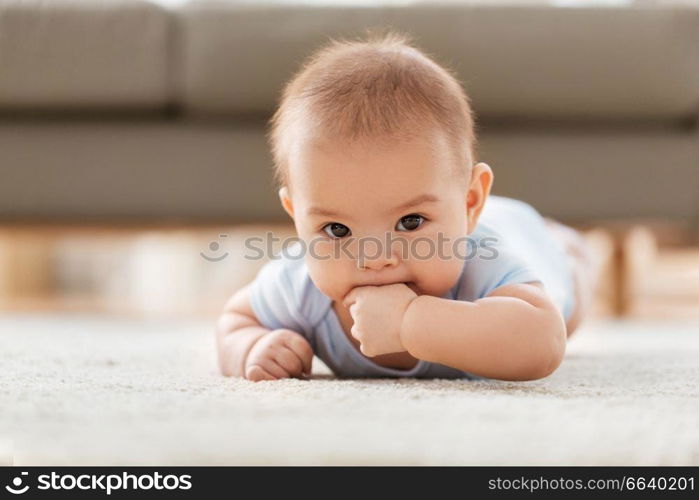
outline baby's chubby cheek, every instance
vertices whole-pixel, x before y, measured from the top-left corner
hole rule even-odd
[[[341,301],[347,293],[349,293],[353,287],[352,273],[347,270],[348,265],[339,261],[330,259],[326,260],[321,260],[310,257],[305,260],[306,262],[309,274],[316,287],[325,295],[336,301]]]

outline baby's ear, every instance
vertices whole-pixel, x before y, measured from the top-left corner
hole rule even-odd
[[[494,176],[492,170],[489,165],[481,162],[475,165],[472,170],[471,179],[467,195],[467,203],[468,233],[470,234],[475,228],[490,192]]]
[[[291,200],[287,186],[283,186],[279,189],[278,193],[282,206],[289,216],[293,219],[294,217],[294,213],[292,200]]]

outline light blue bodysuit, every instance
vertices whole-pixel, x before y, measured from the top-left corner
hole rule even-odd
[[[540,281],[567,321],[574,307],[574,293],[572,263],[559,242],[550,234],[541,215],[533,208],[522,201],[491,195],[486,202],[475,230],[468,237],[469,251],[461,250],[464,263],[460,276],[453,288],[442,298],[471,301],[481,298],[502,285]],[[332,300],[321,292],[310,278],[303,257],[297,257],[298,253],[289,251],[265,264],[250,286],[251,306],[261,325],[270,329],[287,328],[302,334],[309,342],[315,354],[339,377],[394,377],[483,379],[483,377],[443,365],[421,360],[410,370],[380,366],[359,352],[346,336],[332,306]]]

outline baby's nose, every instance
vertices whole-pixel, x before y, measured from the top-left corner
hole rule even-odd
[[[359,252],[357,263],[358,268],[362,269],[379,270],[388,267],[396,266],[399,260],[395,252],[390,249],[378,247],[379,248],[366,248]]]
[[[387,267],[392,267],[396,264],[392,260],[386,259],[378,259],[366,260],[358,259],[358,268],[366,270],[373,270],[377,271]]]

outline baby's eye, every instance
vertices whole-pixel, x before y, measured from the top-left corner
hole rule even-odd
[[[350,229],[346,226],[342,224],[338,223],[330,223],[326,225],[321,229],[330,237],[333,238],[342,238],[350,234]]]
[[[396,230],[401,231],[412,231],[416,229],[421,226],[425,219],[421,215],[415,214],[411,214],[401,218],[396,226]]]

